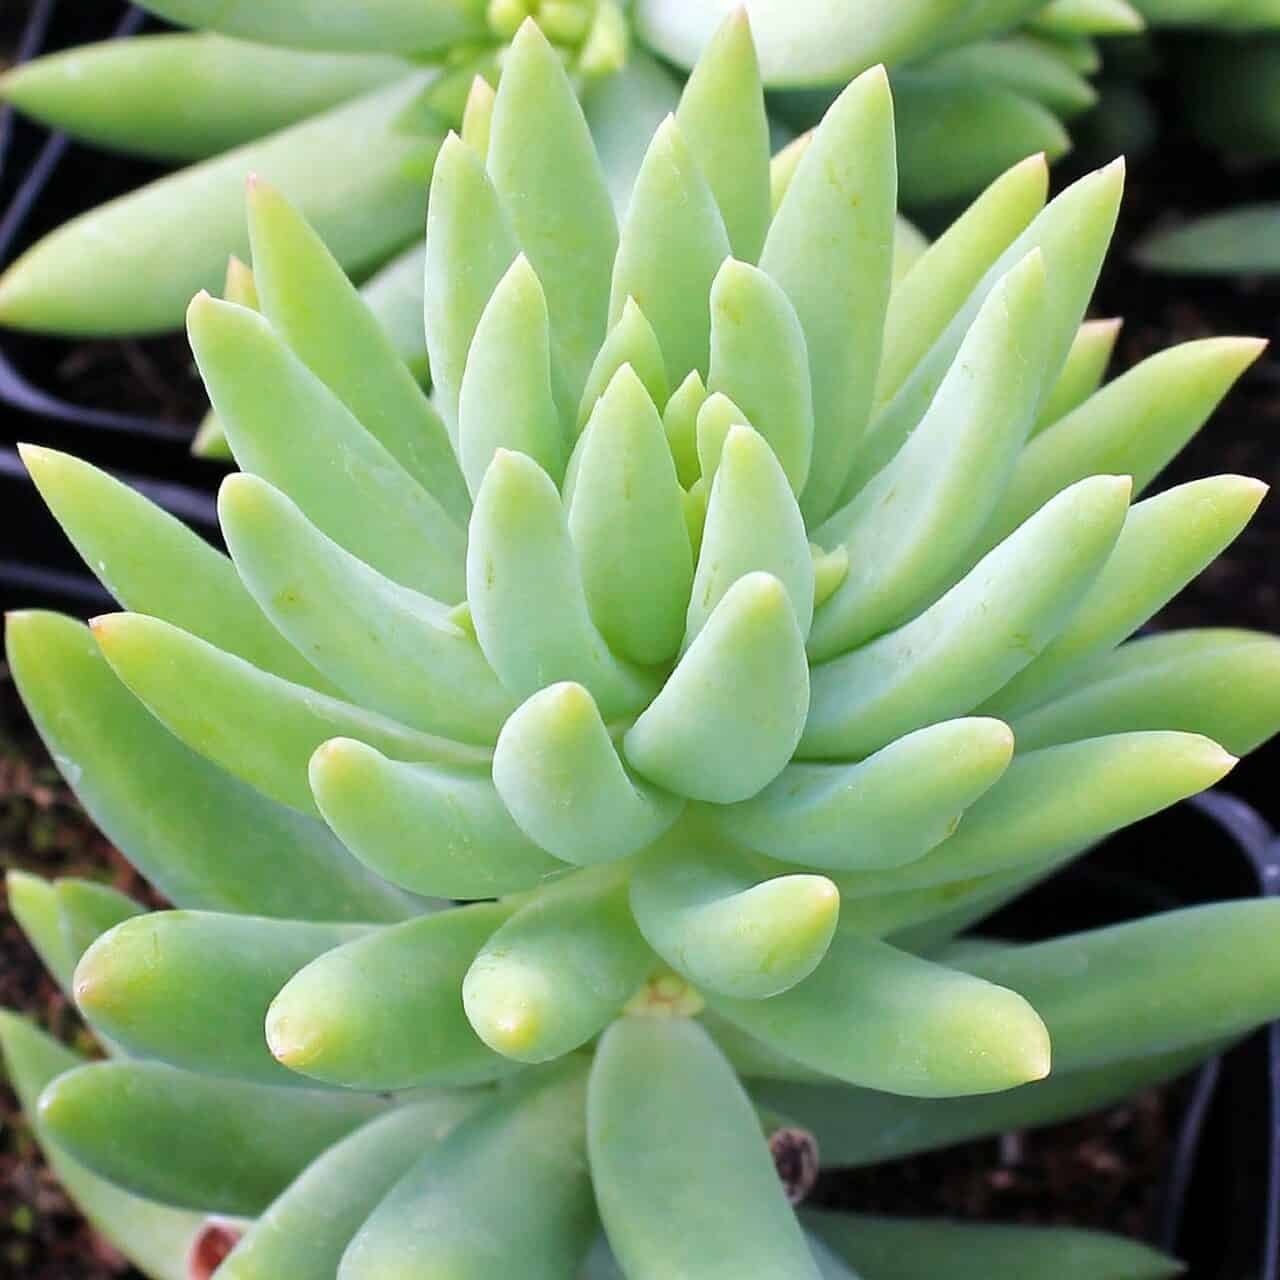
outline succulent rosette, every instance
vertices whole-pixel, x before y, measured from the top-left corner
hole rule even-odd
[[[1128,638],[1241,531],[1264,493],[1258,481],[1221,475],[1136,500],[1259,351],[1251,339],[1199,340],[1157,355],[1099,390],[1116,326],[1083,318],[1121,198],[1119,165],[1089,175],[1048,203],[1042,159],[1011,169],[906,270],[895,271],[896,150],[889,82],[879,68],[855,78],[815,131],[772,160],[756,52],[744,20],[722,26],[646,151],[622,225],[565,64],[535,23],[518,30],[496,95],[477,91],[434,167],[426,235],[426,326],[435,393],[426,397],[322,240],[271,185],[248,195],[254,307],[200,295],[188,313],[193,351],[239,467],[219,494],[228,558],[117,481],[66,455],[28,448],[30,472],[73,542],[128,611],[81,624],[35,611],[9,618],[8,659],[34,721],[87,810],[176,909],[150,912],[91,885],[10,879],[17,916],[113,1056],[84,1066],[10,1016],[0,1034],[41,1138],[92,1215],[154,1276],[209,1275],[209,1251],[245,1232],[217,1273],[223,1280],[465,1278],[926,1276],[946,1257],[982,1276],[1170,1276],[1176,1263],[1107,1236],[795,1213],[811,1164],[856,1165],[1077,1113],[1178,1074],[1280,1011],[1280,905],[1228,902],[1027,945],[968,935],[989,913],[1118,829],[1213,784],[1280,724],[1280,641],[1244,631],[1195,630]]]

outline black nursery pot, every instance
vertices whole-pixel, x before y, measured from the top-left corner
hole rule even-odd
[[[182,336],[151,341],[75,341],[0,330],[0,496],[9,532],[0,555],[0,608],[51,606],[86,615],[110,606],[109,597],[84,569],[35,492],[13,446],[23,440],[71,452],[123,478],[214,541],[218,541],[213,496],[222,469],[189,456],[199,407],[198,382]],[[3,269],[41,236],[76,215],[139,186],[162,172],[160,168],[75,143],[4,108],[0,110],[0,264]],[[56,0],[32,0],[18,47],[18,60],[115,35],[126,37],[149,21],[141,12],[121,3],[85,5]],[[98,403],[78,403],[81,395]]]

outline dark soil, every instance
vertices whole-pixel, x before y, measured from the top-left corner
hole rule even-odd
[[[1156,1235],[1164,1185],[1187,1096],[1181,1084],[1071,1124],[822,1179],[818,1201],[858,1209],[1099,1227],[1149,1239]],[[1280,168],[1232,168],[1194,143],[1178,126],[1174,90],[1156,79],[1150,89],[1166,131],[1164,143],[1132,164],[1120,230],[1098,292],[1095,315],[1125,315],[1115,372],[1172,343],[1223,332],[1275,335],[1280,282],[1168,279],[1137,271],[1128,254],[1135,237],[1150,227],[1231,201],[1280,197]],[[186,458],[188,432],[206,407],[182,336],[140,341],[70,343],[5,334],[3,349],[32,383],[63,400],[159,423],[148,439],[16,417],[7,437],[30,435],[136,474],[213,489],[219,470]],[[142,897],[147,893],[137,876],[80,812],[27,725],[6,676],[0,675],[0,867],[95,877]],[[8,1091],[0,1088],[0,1275],[33,1280],[103,1280],[136,1275],[85,1227],[45,1168]],[[1280,499],[1271,500],[1239,542],[1161,615],[1166,625],[1245,625],[1280,632]],[[1272,434],[1280,428],[1280,353],[1268,352],[1245,377],[1201,436],[1169,470],[1161,485],[1228,470],[1275,480],[1280,462]],[[24,1010],[54,1032],[92,1052],[92,1042],[5,912],[0,912],[0,1004]],[[19,239],[19,246],[104,194],[147,178],[152,168],[73,146]],[[1280,761],[1280,749],[1271,747],[1240,767],[1231,786],[1280,819],[1270,779]],[[44,136],[19,125],[10,165],[0,177],[0,199],[10,200],[23,169],[35,156]],[[32,0],[0,5],[0,51],[16,49]],[[43,526],[28,558],[65,571],[73,563],[59,536]],[[113,7],[66,5],[86,38],[105,34],[117,16]],[[1057,174],[1058,185],[1088,164],[1110,157],[1094,153],[1067,160]],[[91,598],[66,596],[68,607],[87,609]],[[10,587],[5,606],[29,601]],[[70,39],[65,18],[55,29],[55,39]],[[39,597],[64,598],[54,587]]]

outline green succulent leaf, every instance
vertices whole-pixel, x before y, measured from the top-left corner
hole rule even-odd
[[[1035,434],[1051,425],[1078,407],[1097,391],[1102,382],[1121,328],[1121,321],[1117,319],[1085,321],[1080,327],[1056,381],[1043,397],[1037,420],[1032,430]]]

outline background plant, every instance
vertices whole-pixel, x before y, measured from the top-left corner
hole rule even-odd
[[[81,1068],[14,1018],[1,1031],[19,1087],[86,1207],[156,1275],[172,1275],[209,1214],[253,1221],[224,1276],[548,1275],[610,1274],[598,1227],[628,1277],[875,1274],[886,1253],[932,1273],[942,1249],[987,1275],[1168,1275],[1168,1263],[1121,1241],[794,1217],[766,1138],[802,1128],[832,1165],[855,1164],[1072,1114],[1177,1074],[1278,1011],[1274,903],[1226,903],[1027,946],[962,936],[998,906],[1116,829],[1213,783],[1280,724],[1275,639],[1213,629],[1128,638],[1244,527],[1264,487],[1234,475],[1199,481],[1129,504],[1206,418],[1261,344],[1210,339],[1165,351],[1099,390],[1114,326],[1081,321],[1115,221],[1121,168],[1093,173],[1047,204],[1044,161],[1016,165],[894,283],[896,155],[888,80],[879,69],[855,79],[813,134],[773,159],[753,43],[740,17],[722,28],[645,154],[622,227],[568,75],[536,24],[520,28],[495,96],[478,89],[435,164],[426,238],[426,329],[435,394],[427,399],[321,239],[265,182],[248,194],[256,308],[199,296],[188,316],[193,350],[239,466],[219,496],[229,561],[121,484],[63,454],[28,448],[31,473],[72,540],[127,610],[84,627],[49,613],[11,617],[8,658],[36,725],[91,814],[178,910],[143,914],[116,896],[18,879],[12,892],[21,923],[116,1056]]]

